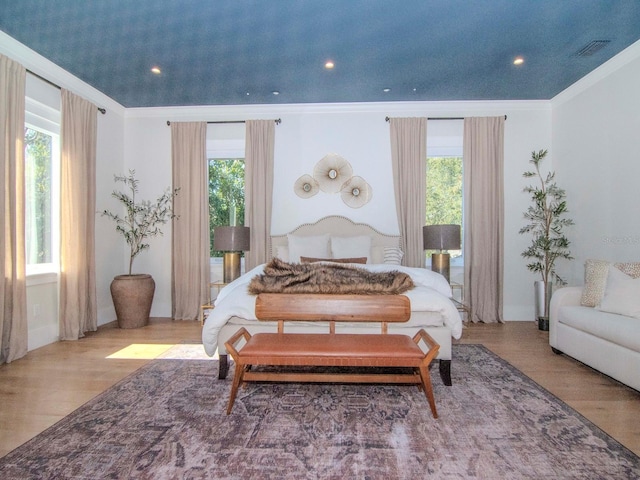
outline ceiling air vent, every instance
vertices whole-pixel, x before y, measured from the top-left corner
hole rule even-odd
[[[582,48],[576,52],[576,56],[581,57],[591,56],[592,55],[599,51],[603,48],[610,43],[610,40],[593,40],[587,44]]]

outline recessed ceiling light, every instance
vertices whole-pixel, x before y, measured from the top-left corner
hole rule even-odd
[[[278,95],[281,93],[278,91],[273,91],[272,94],[274,95]]]
[[[333,69],[335,65],[333,61],[329,60],[327,61],[326,61],[325,65],[324,65],[326,69]]]
[[[520,56],[519,56],[514,59],[513,64],[517,66],[522,65],[524,62],[524,58]]]
[[[160,75],[162,73],[160,67],[156,66],[153,66],[151,69],[151,71],[153,74]]]
[[[387,93],[391,91],[391,88],[385,87],[387,88],[383,88],[383,92]]]

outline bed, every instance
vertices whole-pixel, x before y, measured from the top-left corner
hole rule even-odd
[[[451,289],[444,276],[423,268],[412,268],[399,265],[402,255],[399,236],[385,234],[368,225],[354,222],[343,216],[329,216],[312,223],[301,225],[285,235],[271,236],[269,248],[272,256],[287,262],[297,263],[302,258],[309,261],[348,259],[357,262],[357,267],[373,272],[399,271],[408,274],[416,286],[404,294],[411,300],[411,317],[406,323],[390,325],[389,332],[413,336],[423,327],[440,346],[437,358],[441,377],[444,384],[451,385],[451,352],[452,338],[460,339],[462,332],[462,322],[459,312],[451,300]],[[209,313],[203,327],[202,338],[206,353],[212,357],[218,351],[219,359],[219,378],[226,378],[228,371],[228,356],[224,343],[243,326],[251,333],[277,331],[277,322],[257,321],[255,314],[255,295],[248,294],[248,286],[252,278],[263,273],[266,265],[259,265],[220,290],[213,310]],[[380,333],[379,323],[345,323],[336,328],[336,333]],[[315,333],[326,332],[327,326],[320,322],[297,322],[286,329],[290,333]]]

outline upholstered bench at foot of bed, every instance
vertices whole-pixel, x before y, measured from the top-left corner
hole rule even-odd
[[[435,359],[438,363],[439,367],[439,373],[442,381],[444,385],[448,386],[452,386],[451,371],[451,360],[445,359]],[[223,380],[227,378],[229,370],[229,363],[228,354],[219,354],[219,379]]]
[[[225,345],[235,361],[235,373],[226,414],[231,412],[239,388],[242,383],[251,381],[356,383],[378,383],[417,384],[425,393],[434,418],[438,418],[429,371],[430,364],[437,354],[439,345],[422,329],[412,338],[405,335],[383,334],[305,334],[259,333],[252,336],[242,327]],[[340,370],[328,372],[296,372],[286,368],[274,371],[260,371],[250,370],[256,366],[274,366],[291,367],[295,366],[340,367],[399,367],[411,369],[411,373],[384,372],[376,371],[357,373]],[[418,346],[422,340],[427,348],[426,353]],[[239,349],[235,348],[240,341],[247,342]]]

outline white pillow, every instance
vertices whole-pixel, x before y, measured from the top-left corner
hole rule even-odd
[[[401,261],[404,254],[402,250],[398,247],[384,247],[384,256],[383,263],[388,264],[397,265],[401,265]]]
[[[613,265],[609,267],[606,288],[601,302],[596,308],[602,311],[634,317],[640,319],[640,278],[635,279],[624,273]]]
[[[370,259],[372,264],[383,264],[384,262],[384,248],[386,248],[387,247],[379,246],[372,246],[371,251],[371,259]]]
[[[300,263],[300,257],[327,258],[331,256],[330,251],[330,238],[329,234],[317,236],[300,236],[289,234],[288,235],[289,262]]]
[[[365,236],[337,237],[331,236],[331,250],[334,258],[346,258],[367,257],[367,263],[371,263],[371,236]]]
[[[276,254],[275,256],[279,259],[285,262],[289,262],[289,250],[288,246],[277,246],[276,249]]]

